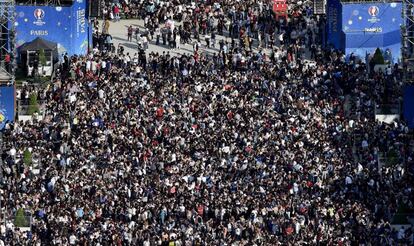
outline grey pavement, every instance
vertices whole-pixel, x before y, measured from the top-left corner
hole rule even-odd
[[[134,28],[139,27],[142,31],[144,28],[144,20],[122,20],[118,22],[110,22],[109,34],[111,34],[113,38],[113,42],[116,48],[120,44],[125,47],[125,52],[129,52],[131,54],[137,53],[138,49],[137,43],[133,38],[133,41],[127,41],[127,29],[131,24]],[[171,54],[193,54],[193,48],[192,44],[180,44],[180,50],[172,50],[161,44],[156,46],[155,40],[151,40],[149,44],[149,48],[146,52],[147,54],[151,52],[158,52],[160,53],[170,51]],[[231,43],[231,39],[223,36],[217,35],[215,48],[207,48],[205,43],[204,38],[200,38],[202,44],[200,50],[204,53],[211,54],[219,52],[219,41],[224,39]],[[265,52],[271,52],[268,48]],[[258,45],[255,42],[253,46]],[[178,27],[179,23],[175,25]]]

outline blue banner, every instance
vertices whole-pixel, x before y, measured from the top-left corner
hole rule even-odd
[[[87,7],[86,0],[77,0],[72,7],[72,40],[73,54],[86,54],[88,50],[89,45],[89,32],[92,32],[92,28],[89,28],[89,25],[87,17]]]
[[[402,12],[402,3],[378,3],[372,2],[374,3],[348,4],[343,4],[342,13],[342,29],[344,33],[355,33],[378,34],[382,34],[397,31],[403,23]]]
[[[3,86],[1,87],[0,88],[0,130],[4,128],[6,123],[8,122],[12,122],[14,121],[15,111],[15,90],[14,86]]]
[[[407,86],[404,88],[404,92],[403,115],[405,120],[409,128],[414,129],[414,86]]]
[[[342,30],[346,37],[345,40],[345,51],[347,55],[353,54],[364,58],[368,54],[373,54],[376,48],[380,48],[384,52],[391,53],[392,61],[393,63],[397,63],[401,57],[401,25],[403,24],[402,11],[402,3],[377,3],[352,4],[344,4],[342,8]]]
[[[87,0],[76,0],[72,6],[68,7],[36,6],[16,6],[16,33],[17,47],[33,40],[37,37],[41,37],[47,40],[58,44],[58,49],[60,54],[66,52],[70,55],[83,55],[87,53],[91,29],[89,26],[87,15]]]
[[[330,0],[332,1],[328,1],[327,8],[327,25],[328,43],[338,49],[342,49],[342,40],[341,40],[343,35],[341,26],[342,24],[342,5],[339,0]]]
[[[403,24],[402,11],[402,3],[385,3],[381,2],[359,3],[342,3],[337,0],[330,0],[328,3],[328,10],[327,14],[328,20],[327,26],[328,34],[328,43],[332,44],[335,48],[343,50],[347,56],[353,54],[363,59],[369,54],[373,54],[376,48],[380,48],[384,53],[387,52],[388,57],[392,57],[391,63],[397,63],[401,57],[401,25]]]

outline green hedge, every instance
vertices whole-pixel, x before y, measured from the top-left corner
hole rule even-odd
[[[17,227],[30,227],[30,221],[28,221],[25,215],[24,209],[22,208],[21,208],[17,210],[16,215],[14,222],[14,225]]]
[[[380,65],[385,64],[385,61],[382,53],[380,49],[378,48],[376,49],[371,62],[375,65]]]
[[[39,105],[37,99],[37,95],[34,93],[33,92],[30,96],[29,100],[28,113],[29,115],[33,115],[35,113],[39,113]]]
[[[39,62],[41,66],[46,66],[47,60],[46,58],[44,49],[41,49],[39,52]]]
[[[32,163],[32,153],[27,149],[26,149],[23,154],[23,161],[25,165],[30,166]]]
[[[392,149],[388,151],[387,156],[387,164],[391,166],[393,166],[397,164],[398,164],[399,160],[399,155],[395,149]]]

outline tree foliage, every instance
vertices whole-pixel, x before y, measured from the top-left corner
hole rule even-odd
[[[23,154],[23,161],[25,165],[30,166],[32,163],[32,153],[27,149],[26,149]]]
[[[383,55],[380,49],[378,48],[376,49],[371,62],[375,65],[381,65],[385,64],[384,56]]]
[[[16,213],[15,219],[14,221],[14,225],[17,227],[30,227],[30,223],[28,221],[25,215],[24,209],[23,208],[19,208]]]
[[[39,62],[41,66],[46,66],[47,62],[46,55],[45,57],[45,52],[42,48],[39,52]]]
[[[37,98],[37,95],[34,93],[33,92],[30,96],[29,101],[28,113],[29,115],[33,115],[34,113],[38,113],[39,111],[39,106]]]

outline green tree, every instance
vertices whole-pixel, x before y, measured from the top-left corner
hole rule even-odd
[[[387,164],[391,166],[393,166],[397,164],[398,164],[399,160],[399,155],[395,149],[390,149],[387,154]]]
[[[382,53],[380,49],[378,47],[375,51],[375,52],[371,61],[373,65],[380,65],[385,64],[385,61]]]
[[[39,52],[39,64],[42,66],[46,66],[47,60],[45,54],[45,52],[42,48]]]
[[[23,154],[23,161],[26,166],[30,166],[32,163],[32,153],[27,149],[26,149]]]
[[[17,227],[30,227],[30,223],[27,221],[24,210],[23,208],[19,208],[16,213],[15,219],[14,221],[14,225]]]
[[[39,105],[37,100],[37,96],[36,93],[32,93],[30,96],[29,101],[28,113],[29,115],[33,115],[34,113],[38,113],[39,111]]]

